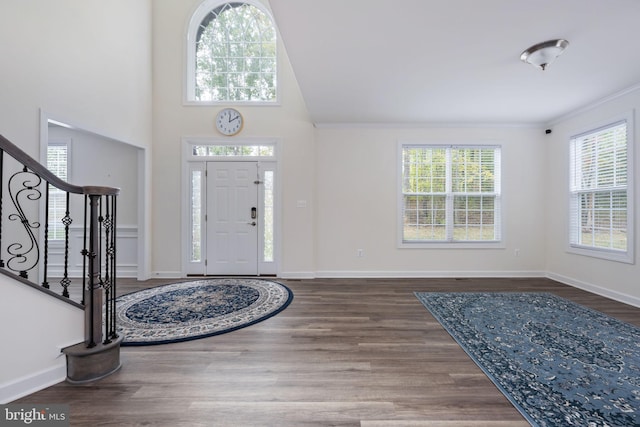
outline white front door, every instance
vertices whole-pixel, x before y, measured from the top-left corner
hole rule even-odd
[[[258,181],[257,162],[231,162],[207,162],[206,185],[206,242],[207,252],[206,275],[258,275]]]

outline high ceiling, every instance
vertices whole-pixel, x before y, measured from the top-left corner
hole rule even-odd
[[[392,1],[370,0],[270,0],[272,11],[311,117],[315,124],[492,124],[543,125],[571,112],[640,83],[640,0],[412,0]],[[556,38],[568,39],[570,46],[545,72],[520,61],[520,53],[531,45]]]

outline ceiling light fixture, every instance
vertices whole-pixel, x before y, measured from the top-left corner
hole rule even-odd
[[[563,52],[569,44],[568,40],[560,39],[556,39],[533,45],[524,51],[521,55],[521,60],[530,64],[544,71],[550,63],[563,53]]]

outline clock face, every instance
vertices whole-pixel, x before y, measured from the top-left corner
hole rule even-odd
[[[240,132],[243,126],[243,118],[239,111],[235,109],[231,108],[225,108],[218,113],[216,117],[216,127],[218,131],[225,135],[229,136],[234,135]]]

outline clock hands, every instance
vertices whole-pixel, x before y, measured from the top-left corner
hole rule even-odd
[[[229,136],[237,134],[241,130],[243,123],[243,117],[239,112],[232,108],[227,108],[220,110],[217,116],[216,124],[218,131],[225,135]]]

